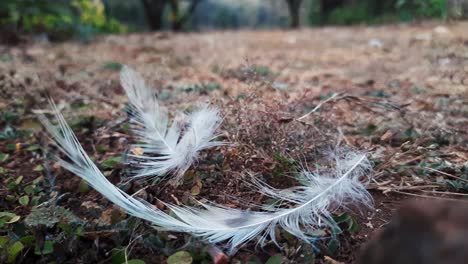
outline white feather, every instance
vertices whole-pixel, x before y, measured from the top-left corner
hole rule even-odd
[[[145,84],[144,80],[138,73],[126,66],[124,66],[121,72],[121,83],[131,103],[133,118],[131,119],[134,124],[132,128],[134,132],[143,143],[134,147],[142,148],[144,155],[130,155],[134,159],[130,162],[139,168],[136,172],[135,177],[156,176],[163,176],[169,173],[173,173],[175,177],[171,181],[175,184],[179,183],[187,169],[197,160],[198,154],[202,150],[217,146],[223,145],[223,142],[215,141],[215,138],[220,136],[214,133],[222,121],[218,109],[204,105],[187,116],[179,114],[175,117],[170,127],[168,129],[168,113],[167,109],[159,105],[157,98]]]
[[[85,180],[95,189],[112,202],[121,207],[131,215],[141,218],[161,226],[171,226],[170,223],[176,220],[156,208],[145,202],[134,198],[123,192],[110,182],[106,178],[88,156],[80,144],[73,132],[64,119],[53,102],[51,102],[54,109],[56,119],[58,122],[58,127],[54,126],[44,115],[39,115],[39,119],[52,137],[55,144],[61,152],[65,154],[69,160],[69,162],[56,156],[53,157],[61,166]]]
[[[287,202],[296,206],[292,208],[276,207],[269,205],[262,206],[263,212],[232,209],[219,206],[204,205],[205,210],[183,208],[172,206],[170,207],[179,219],[187,223],[192,223],[193,232],[214,243],[228,240],[228,247],[231,252],[254,237],[260,236],[258,243],[263,245],[267,236],[275,242],[275,229],[278,225],[294,236],[312,243],[316,238],[307,231],[327,227],[338,228],[332,216],[334,210],[352,203],[361,203],[370,207],[372,203],[372,198],[360,180],[370,170],[370,164],[365,155],[349,152],[336,160],[336,168],[328,173],[321,174],[301,172],[305,179],[305,185],[282,190],[275,189],[255,179],[252,183],[263,193],[269,196],[280,200],[280,204]],[[212,230],[199,233],[195,228],[202,226],[211,226]]]
[[[84,179],[95,189],[112,202],[121,207],[129,214],[151,222],[158,229],[179,232],[186,232],[199,237],[210,243],[219,243],[224,242],[230,253],[234,253],[238,247],[259,236],[258,243],[263,244],[267,237],[275,241],[275,229],[277,225],[293,235],[313,244],[315,237],[306,231],[335,225],[332,216],[333,208],[359,202],[370,206],[372,200],[365,188],[360,182],[360,178],[370,167],[369,163],[364,154],[349,153],[337,158],[335,173],[322,175],[306,172],[302,173],[307,181],[306,185],[289,189],[284,191],[278,191],[258,181],[254,183],[264,194],[295,204],[294,208],[272,207],[264,206],[265,211],[247,211],[228,208],[218,205],[202,204],[203,209],[166,204],[176,217],[171,216],[144,201],[139,200],[125,193],[109,182],[87,155],[63,117],[53,105],[59,125],[57,129],[44,116],[40,116],[40,120],[52,136],[59,149],[67,156],[70,161],[66,161],[56,157],[61,166]]]

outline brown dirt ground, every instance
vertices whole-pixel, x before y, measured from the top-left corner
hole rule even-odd
[[[416,25],[400,25],[368,27],[305,29],[297,31],[233,31],[185,34],[159,33],[101,37],[87,44],[70,42],[60,44],[32,43],[14,47],[0,46],[0,111],[17,113],[21,116],[13,125],[17,128],[35,131],[30,138],[0,140],[0,152],[9,154],[9,158],[0,163],[5,177],[0,189],[0,196],[8,196],[5,179],[22,175],[28,182],[46,174],[32,169],[45,162],[42,155],[22,149],[15,151],[8,147],[17,143],[32,145],[44,140],[44,135],[34,118],[33,109],[47,109],[46,92],[62,106],[67,120],[82,120],[75,130],[86,149],[99,163],[128,149],[131,138],[124,128],[126,116],[123,110],[126,99],[118,82],[117,63],[125,63],[137,69],[157,92],[164,104],[176,112],[190,109],[200,102],[209,102],[221,108],[225,119],[221,129],[226,139],[237,145],[206,151],[195,168],[189,171],[183,185],[177,188],[159,185],[148,187],[141,196],[156,205],[156,197],[164,201],[189,203],[193,186],[202,183],[201,191],[194,198],[212,200],[228,206],[243,207],[230,196],[258,202],[263,198],[246,187],[239,175],[248,170],[256,173],[274,186],[285,187],[295,183],[276,175],[291,172],[289,168],[273,157],[276,153],[305,162],[318,160],[323,152],[339,143],[350,148],[366,151],[375,164],[374,175],[369,187],[375,200],[375,212],[357,216],[360,232],[340,236],[342,244],[339,250],[324,260],[320,254],[317,262],[335,261],[353,262],[361,245],[366,242],[374,231],[386,224],[399,205],[412,198],[464,199],[467,189],[453,187],[446,180],[457,182],[466,175],[468,132],[468,23],[439,24],[424,23]],[[112,205],[94,191],[78,192],[80,179],[52,165],[50,173],[57,175],[56,192],[69,194],[61,204],[83,219],[96,223]],[[303,262],[302,251],[294,253],[289,246],[256,251],[249,244],[230,260],[234,263],[243,263],[255,255],[262,261],[280,251],[289,262]],[[148,263],[159,263],[166,260],[162,253],[149,251],[137,244],[130,257],[143,259]],[[32,207],[1,202],[0,211],[12,211],[25,217]],[[300,122],[295,119],[309,111],[333,92],[341,93],[336,99],[323,104],[319,109]],[[125,172],[123,166],[117,165],[107,172],[111,180],[117,184]],[[143,182],[123,186],[130,193],[142,188]],[[95,242],[97,231],[90,231],[83,244]],[[174,233],[175,245],[183,245],[184,236]],[[96,261],[109,261],[108,256],[103,253],[96,257]],[[137,231],[151,233],[150,227],[144,226]],[[35,259],[26,252],[23,261]],[[105,151],[98,151],[95,146],[105,146]],[[90,213],[89,207],[96,208],[97,214]]]

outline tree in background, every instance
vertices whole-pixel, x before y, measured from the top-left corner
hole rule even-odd
[[[325,24],[327,19],[327,15],[331,13],[336,8],[345,4],[346,0],[321,0],[320,3],[320,24]]]
[[[104,5],[99,0],[10,0],[6,1],[0,1],[0,37],[11,34],[15,35],[27,33],[39,34],[43,33],[51,40],[61,40],[73,37],[77,37],[83,39],[89,39],[92,35],[103,32],[109,32],[116,33],[125,31],[127,29],[116,20],[106,17]]]
[[[377,1],[373,0],[309,0],[311,4],[309,6],[309,25],[322,25],[331,24],[348,25],[361,23],[374,24],[388,23],[402,21],[410,21],[427,18],[446,19],[448,16],[448,8],[449,2],[455,2],[464,1],[468,2],[467,0],[381,0]]]
[[[191,0],[189,6],[185,12],[186,13],[180,14],[179,3],[181,1],[175,0],[170,0],[171,8],[171,16],[172,30],[177,31],[181,31],[183,27],[183,25],[187,22],[194,12],[197,6],[201,1],[202,0]]]
[[[0,39],[15,43],[22,39],[24,34],[40,35],[50,40],[63,40],[72,37],[87,39],[101,32],[119,33],[128,29],[120,23],[125,23],[131,30],[139,31],[148,29],[154,31],[165,29],[176,31],[189,30],[221,29],[247,27],[264,28],[285,27],[298,28],[303,21],[301,16],[308,14],[308,25],[320,25],[335,24],[346,25],[362,23],[375,24],[423,19],[458,19],[468,16],[468,0],[305,0],[264,0],[260,1],[238,0],[144,0],[137,1],[119,0],[0,0]]]
[[[290,27],[293,28],[298,28],[300,25],[300,8],[302,1],[303,0],[286,0],[288,7],[288,8],[290,15]]]
[[[183,14],[180,10],[181,0],[141,0],[144,7],[148,22],[150,30],[154,31],[163,30],[163,22],[164,10],[167,4],[169,5],[171,10],[170,13],[170,17],[171,29],[175,31],[181,31],[185,23],[187,22],[194,12],[197,6],[202,0],[191,0],[188,7]]]
[[[142,0],[142,4],[143,4],[147,19],[149,27],[151,31],[157,31],[162,29],[162,27],[163,23],[162,23],[164,8],[167,4],[167,0]]]

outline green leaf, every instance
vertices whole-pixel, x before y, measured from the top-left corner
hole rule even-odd
[[[105,69],[110,70],[120,71],[123,66],[121,63],[115,62],[108,62],[103,65],[104,70]]]
[[[109,158],[103,162],[101,164],[102,167],[107,168],[112,168],[116,166],[117,164],[122,163],[122,159],[123,160],[121,156],[114,156]]]
[[[191,194],[195,196],[200,194],[202,186],[202,185],[201,181],[197,181],[197,182],[191,189]]]
[[[43,255],[52,253],[53,251],[53,245],[54,245],[53,241],[46,241],[44,244],[44,246],[42,252]]]
[[[58,223],[57,227],[58,226],[61,229],[68,235],[72,234],[73,230],[73,229],[69,223],[63,222],[62,223]]]
[[[29,196],[25,195],[21,197],[20,196],[19,200],[18,200],[21,205],[26,206],[29,204]]]
[[[29,146],[25,149],[28,151],[32,151],[32,152],[40,149],[40,146],[38,145],[32,145],[30,146]]]
[[[129,133],[129,132],[131,128],[130,124],[126,122],[127,123],[122,124],[121,127],[122,131],[125,133]]]
[[[330,239],[330,240],[327,245],[329,251],[333,254],[337,251],[340,245],[339,240],[335,239],[337,238],[334,238]]]
[[[23,250],[24,246],[20,241],[17,241],[8,248],[7,253],[8,254],[7,263],[13,263],[16,259],[19,253]]]
[[[112,264],[120,264],[125,262],[125,254],[124,249],[119,248],[116,248],[112,249],[112,259],[111,257]]]
[[[12,151],[16,150],[16,144],[7,144],[6,149]]]
[[[8,222],[5,223],[9,224],[12,224],[16,222],[21,219],[21,216],[17,215],[13,216]]]
[[[10,219],[10,220],[5,223],[10,224],[17,222],[19,220],[20,220],[21,217],[17,215],[15,215],[15,216]]]
[[[22,130],[39,131],[43,128],[42,127],[40,123],[33,119],[25,119],[21,124],[19,128]]]
[[[33,196],[31,199],[30,205],[31,204],[33,206],[34,206],[38,205],[40,200],[42,197],[40,196]]]
[[[79,192],[84,193],[88,192],[90,189],[89,185],[88,184],[85,180],[81,180],[79,184]]]
[[[357,221],[353,218],[352,219],[352,216],[348,222],[348,226],[347,230],[351,233],[355,233],[359,231],[359,225]]]
[[[351,233],[357,232],[359,230],[359,226],[355,219],[350,215],[347,213],[343,213],[339,215],[334,217],[336,224],[345,224],[346,226],[346,230],[350,232]],[[334,229],[331,230],[336,234],[340,234],[341,230],[336,230],[336,233]]]
[[[44,169],[42,165],[39,165],[35,166],[36,167],[32,170],[38,172],[40,171],[43,171]]]
[[[275,255],[270,257],[265,264],[280,264],[284,261],[282,261],[283,257],[281,254],[277,254]]]
[[[9,154],[4,153],[0,153],[0,162],[3,162],[7,160],[9,156]]]
[[[350,217],[349,214],[345,213],[343,213],[339,215],[334,217],[335,222],[338,224],[344,223],[348,221],[349,221]]]
[[[108,147],[105,145],[97,145],[96,148],[97,151],[103,153],[107,151]]]
[[[54,242],[52,241],[45,241],[42,249],[36,248],[34,253],[37,255],[44,255],[52,253],[54,251],[53,246],[54,246]]]
[[[20,176],[15,180],[15,184],[19,185],[22,181],[23,180],[23,176]]]
[[[9,224],[17,222],[21,217],[13,213],[7,212],[0,212],[0,220],[2,220],[2,225],[7,224]]]
[[[34,194],[35,192],[35,190],[36,186],[34,185],[28,185],[24,188],[24,192],[27,194]]]
[[[8,212],[0,212],[0,218],[6,217],[11,218],[15,216],[16,216],[16,214]]]
[[[11,127],[10,125],[6,125],[6,126],[0,134],[0,140],[9,139],[14,139],[19,137],[19,136],[16,130]],[[16,144],[10,144],[14,146],[13,150],[16,149]],[[11,150],[8,148],[8,144],[7,147],[7,149]]]
[[[35,244],[35,237],[33,235],[29,235],[27,236],[21,237],[20,240],[24,245],[29,246],[34,246]]]
[[[179,251],[172,255],[167,259],[167,263],[170,264],[191,264],[193,261],[193,259],[190,253],[186,251]]]
[[[38,178],[34,179],[32,183],[34,184],[38,184],[45,179],[44,178],[43,176],[39,176]]]
[[[241,94],[237,95],[235,99],[238,100],[243,100],[247,98],[247,95],[243,93],[239,93]]]
[[[0,249],[4,247],[8,242],[9,241],[9,237],[7,236],[0,236]]]
[[[196,196],[201,193],[199,192],[201,191],[199,186],[198,185],[194,185],[191,189],[191,194],[194,196]]]
[[[84,236],[84,227],[82,226],[78,226],[74,231],[75,236],[80,237]]]

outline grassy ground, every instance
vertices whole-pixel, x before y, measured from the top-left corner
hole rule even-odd
[[[157,232],[146,223],[127,216],[73,175],[47,160],[40,146],[47,146],[47,138],[35,118],[35,111],[48,111],[45,94],[49,94],[59,105],[85,148],[110,180],[129,193],[145,188],[138,196],[160,207],[157,200],[191,205],[191,198],[211,200],[230,207],[243,208],[232,196],[258,202],[264,198],[246,187],[239,175],[249,170],[276,187],[288,187],[295,183],[291,176],[295,171],[290,159],[313,165],[328,150],[338,145],[368,152],[375,168],[369,188],[375,200],[375,211],[352,214],[338,211],[344,232],[335,240],[325,240],[319,245],[320,253],[313,253],[311,247],[283,233],[279,237],[282,249],[269,245],[262,250],[248,244],[229,259],[234,263],[281,263],[304,263],[333,261],[353,262],[360,246],[368,240],[373,231],[386,224],[397,207],[409,199],[465,199],[468,192],[468,117],[468,23],[444,25],[428,23],[419,25],[401,25],[378,27],[333,28],[293,31],[249,31],[190,34],[138,34],[100,38],[90,43],[30,44],[14,47],[0,46],[0,198],[0,262],[41,263],[118,263],[139,258],[147,263],[164,263],[172,254],[187,254],[185,263],[210,263],[209,247],[185,234]],[[183,185],[176,188],[161,184],[146,187],[147,183],[138,182],[122,183],[128,169],[122,164],[122,153],[127,151],[132,141],[124,110],[126,99],[118,82],[120,63],[128,64],[141,72],[166,106],[175,111],[190,110],[200,102],[209,102],[222,108],[224,119],[221,129],[224,139],[237,144],[205,151],[198,164],[187,172]],[[297,120],[318,106],[315,111]]]

